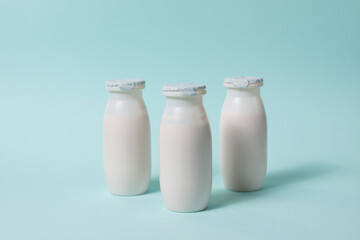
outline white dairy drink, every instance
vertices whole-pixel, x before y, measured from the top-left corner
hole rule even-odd
[[[206,208],[210,197],[212,181],[212,146],[210,126],[205,110],[202,103],[202,95],[206,93],[205,85],[193,84],[176,84],[163,86],[163,93],[166,97],[166,105],[162,119],[160,128],[159,145],[160,171],[160,184],[162,196],[166,207],[170,210],[180,212],[193,212],[202,210]]]
[[[222,110],[220,124],[220,162],[222,179],[227,189],[235,191],[254,191],[262,188],[266,174],[267,158],[267,128],[266,117],[263,103],[260,94],[260,88],[263,84],[262,78],[252,77],[232,77],[224,79],[224,86],[227,87],[227,95]]]
[[[149,185],[151,169],[150,130],[149,119],[145,104],[142,97],[142,90],[145,86],[145,81],[133,79],[123,79],[125,80],[107,81],[106,88],[109,92],[109,98],[104,115],[103,130],[104,168],[107,185],[111,193],[118,195],[137,195],[146,192]]]

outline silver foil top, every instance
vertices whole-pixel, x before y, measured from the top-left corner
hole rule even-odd
[[[178,84],[164,85],[162,91],[165,96],[187,96],[202,95],[206,94],[206,86],[202,84],[192,83],[182,83]]]
[[[224,79],[224,85],[225,87],[234,88],[242,88],[259,87],[263,86],[263,78],[258,77],[246,76],[236,76],[232,77],[228,77]]]
[[[128,90],[137,89],[141,89],[145,88],[145,80],[137,79],[118,79],[120,80],[116,80],[106,81],[106,87],[107,89],[118,88],[121,90],[128,91]]]

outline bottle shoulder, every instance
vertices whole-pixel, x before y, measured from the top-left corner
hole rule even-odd
[[[105,114],[119,114],[124,113],[129,114],[133,113],[135,114],[141,112],[146,112],[147,114],[147,111],[145,103],[142,99],[132,100],[113,100],[109,99],[106,105]]]
[[[263,102],[261,98],[262,97],[247,97],[243,98],[239,97],[234,98],[234,97],[231,98],[227,97],[224,102],[222,109],[222,113],[229,113],[227,112],[234,113],[238,113],[247,114],[245,113],[252,114],[265,114],[265,110]]]
[[[170,123],[199,124],[207,124],[208,122],[208,118],[205,110],[203,106],[201,105],[202,106],[184,107],[165,107],[164,112],[162,118],[162,124],[165,123]]]

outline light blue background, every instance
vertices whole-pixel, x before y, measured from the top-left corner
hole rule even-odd
[[[360,138],[360,1],[352,1],[108,1],[22,1],[0,0],[0,239],[269,239],[360,239]],[[158,182],[158,132],[165,99],[161,92],[162,84],[179,82],[199,82],[207,85],[208,94],[203,98],[213,133],[213,190],[208,210],[193,214],[181,214],[168,211],[163,204]],[[104,87],[105,81],[119,78],[144,78],[148,83],[143,95],[150,115],[152,133],[152,180],[148,194],[135,197],[115,197],[107,191],[103,174],[102,143],[102,118],[108,95]],[[235,193],[224,190],[219,170],[219,118],[225,92],[222,82],[224,77],[233,75],[262,75],[265,84],[261,91],[268,118],[268,172],[264,188],[254,193]]]

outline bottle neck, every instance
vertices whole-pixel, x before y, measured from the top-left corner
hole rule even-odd
[[[178,97],[173,97],[167,96],[166,99],[166,106],[169,107],[187,107],[198,106],[202,106],[203,102],[202,95],[195,95],[197,96],[193,96],[185,97],[186,96]]]
[[[260,87],[254,87],[250,88],[228,88],[227,91],[227,96],[230,97],[259,97],[260,95]]]
[[[130,100],[137,100],[142,99],[142,90],[140,89],[135,89],[137,90],[123,91],[109,91],[109,100],[119,101]]]

